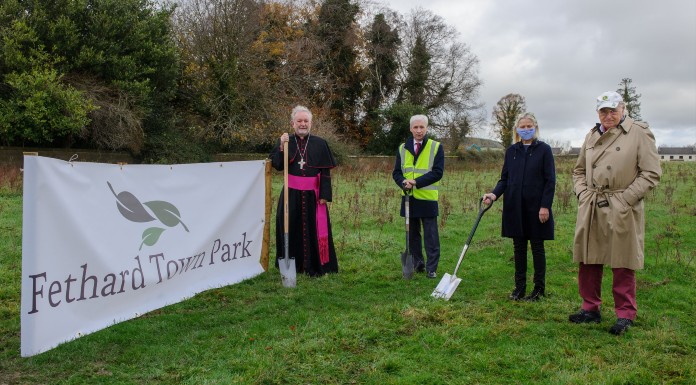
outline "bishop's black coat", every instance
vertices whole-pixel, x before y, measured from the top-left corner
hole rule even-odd
[[[319,137],[310,134],[307,140],[291,134],[288,144],[289,175],[312,177],[320,175],[320,191],[317,199],[314,191],[288,190],[289,221],[289,252],[290,258],[294,258],[297,272],[304,272],[311,276],[316,276],[339,271],[332,235],[330,217],[328,213],[329,245],[329,261],[324,265],[320,265],[316,223],[316,203],[318,199],[325,199],[329,203],[332,199],[331,175],[330,170],[336,166],[336,161],[326,141]],[[276,267],[278,258],[284,257],[284,223],[283,192],[281,191],[277,207],[276,218]],[[285,167],[279,139],[269,156],[272,166],[277,170],[281,171]],[[306,163],[302,169],[299,163],[302,158],[301,153]]]
[[[498,198],[503,194],[502,236],[511,238],[520,237],[526,239],[537,239],[550,240],[554,239],[554,223],[552,211],[552,206],[556,181],[554,160],[550,146],[542,141],[534,140],[526,150],[522,142],[515,143],[507,149],[500,179],[492,192]],[[539,220],[539,210],[542,206],[549,209],[549,220],[543,224]]]

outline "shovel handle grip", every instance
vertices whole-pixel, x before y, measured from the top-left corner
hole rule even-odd
[[[485,204],[483,199],[482,197],[479,201],[479,217],[483,215],[482,214],[491,208],[493,204],[493,202],[492,200],[489,204]]]

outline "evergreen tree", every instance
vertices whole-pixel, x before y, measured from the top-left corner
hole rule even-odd
[[[10,0],[0,3],[0,35],[4,36],[0,44],[0,92],[0,125],[3,131],[11,130],[3,136],[10,139],[8,144],[41,144],[69,146],[76,141],[81,145],[114,149],[128,149],[135,153],[140,151],[148,134],[169,126],[172,122],[171,101],[175,94],[178,75],[177,55],[170,33],[171,9],[157,8],[153,2],[147,0],[29,1]]]
[[[321,54],[322,58],[318,66],[318,72],[329,80],[328,89],[317,90],[317,104],[321,105],[328,104],[331,116],[335,122],[340,133],[359,139],[359,132],[357,128],[357,116],[359,112],[359,101],[362,91],[363,75],[357,61],[358,53],[356,48],[359,40],[356,19],[360,9],[358,3],[353,3],[349,0],[324,0],[319,11],[316,32],[319,41],[323,42],[324,46]]]
[[[625,103],[625,107],[627,110],[628,116],[636,120],[641,120],[640,108],[641,104],[639,100],[642,94],[637,94],[635,86],[632,85],[632,78],[623,78],[619,84],[619,88],[616,90],[622,97]]]
[[[365,145],[371,141],[377,131],[381,130],[383,124],[379,112],[382,105],[391,95],[396,85],[396,72],[398,68],[397,55],[400,42],[398,31],[387,23],[384,14],[379,14],[374,17],[371,27],[366,36],[367,42],[367,54],[370,62],[367,68],[367,75],[366,94],[364,108],[366,116],[361,129],[362,144]]]
[[[415,105],[408,103],[394,103],[382,111],[385,121],[388,126],[388,130],[381,130],[375,133],[374,140],[368,145],[368,151],[375,153],[387,154],[391,155],[396,153],[397,145],[404,142],[410,135],[410,119],[413,115],[420,114],[425,114],[426,110],[421,106]],[[429,136],[433,133],[429,130]]]
[[[407,102],[414,105],[424,105],[426,102],[426,86],[431,68],[431,57],[423,39],[420,35],[416,37],[415,43],[411,51],[410,59],[407,70],[407,77],[403,87],[404,97]]]

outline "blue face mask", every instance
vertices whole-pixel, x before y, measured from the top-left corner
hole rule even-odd
[[[519,127],[515,129],[517,133],[523,141],[531,140],[534,136],[536,128],[535,127],[531,128],[519,128]]]

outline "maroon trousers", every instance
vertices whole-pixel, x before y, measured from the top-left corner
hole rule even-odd
[[[636,296],[636,288],[635,271],[627,268],[612,268],[613,276],[613,282],[612,289],[615,305],[615,311],[618,318],[623,318],[635,320],[637,311]],[[583,300],[582,309],[588,311],[599,312],[601,304],[601,289],[603,270],[604,265],[600,264],[588,264],[580,263],[578,278],[579,293]]]

